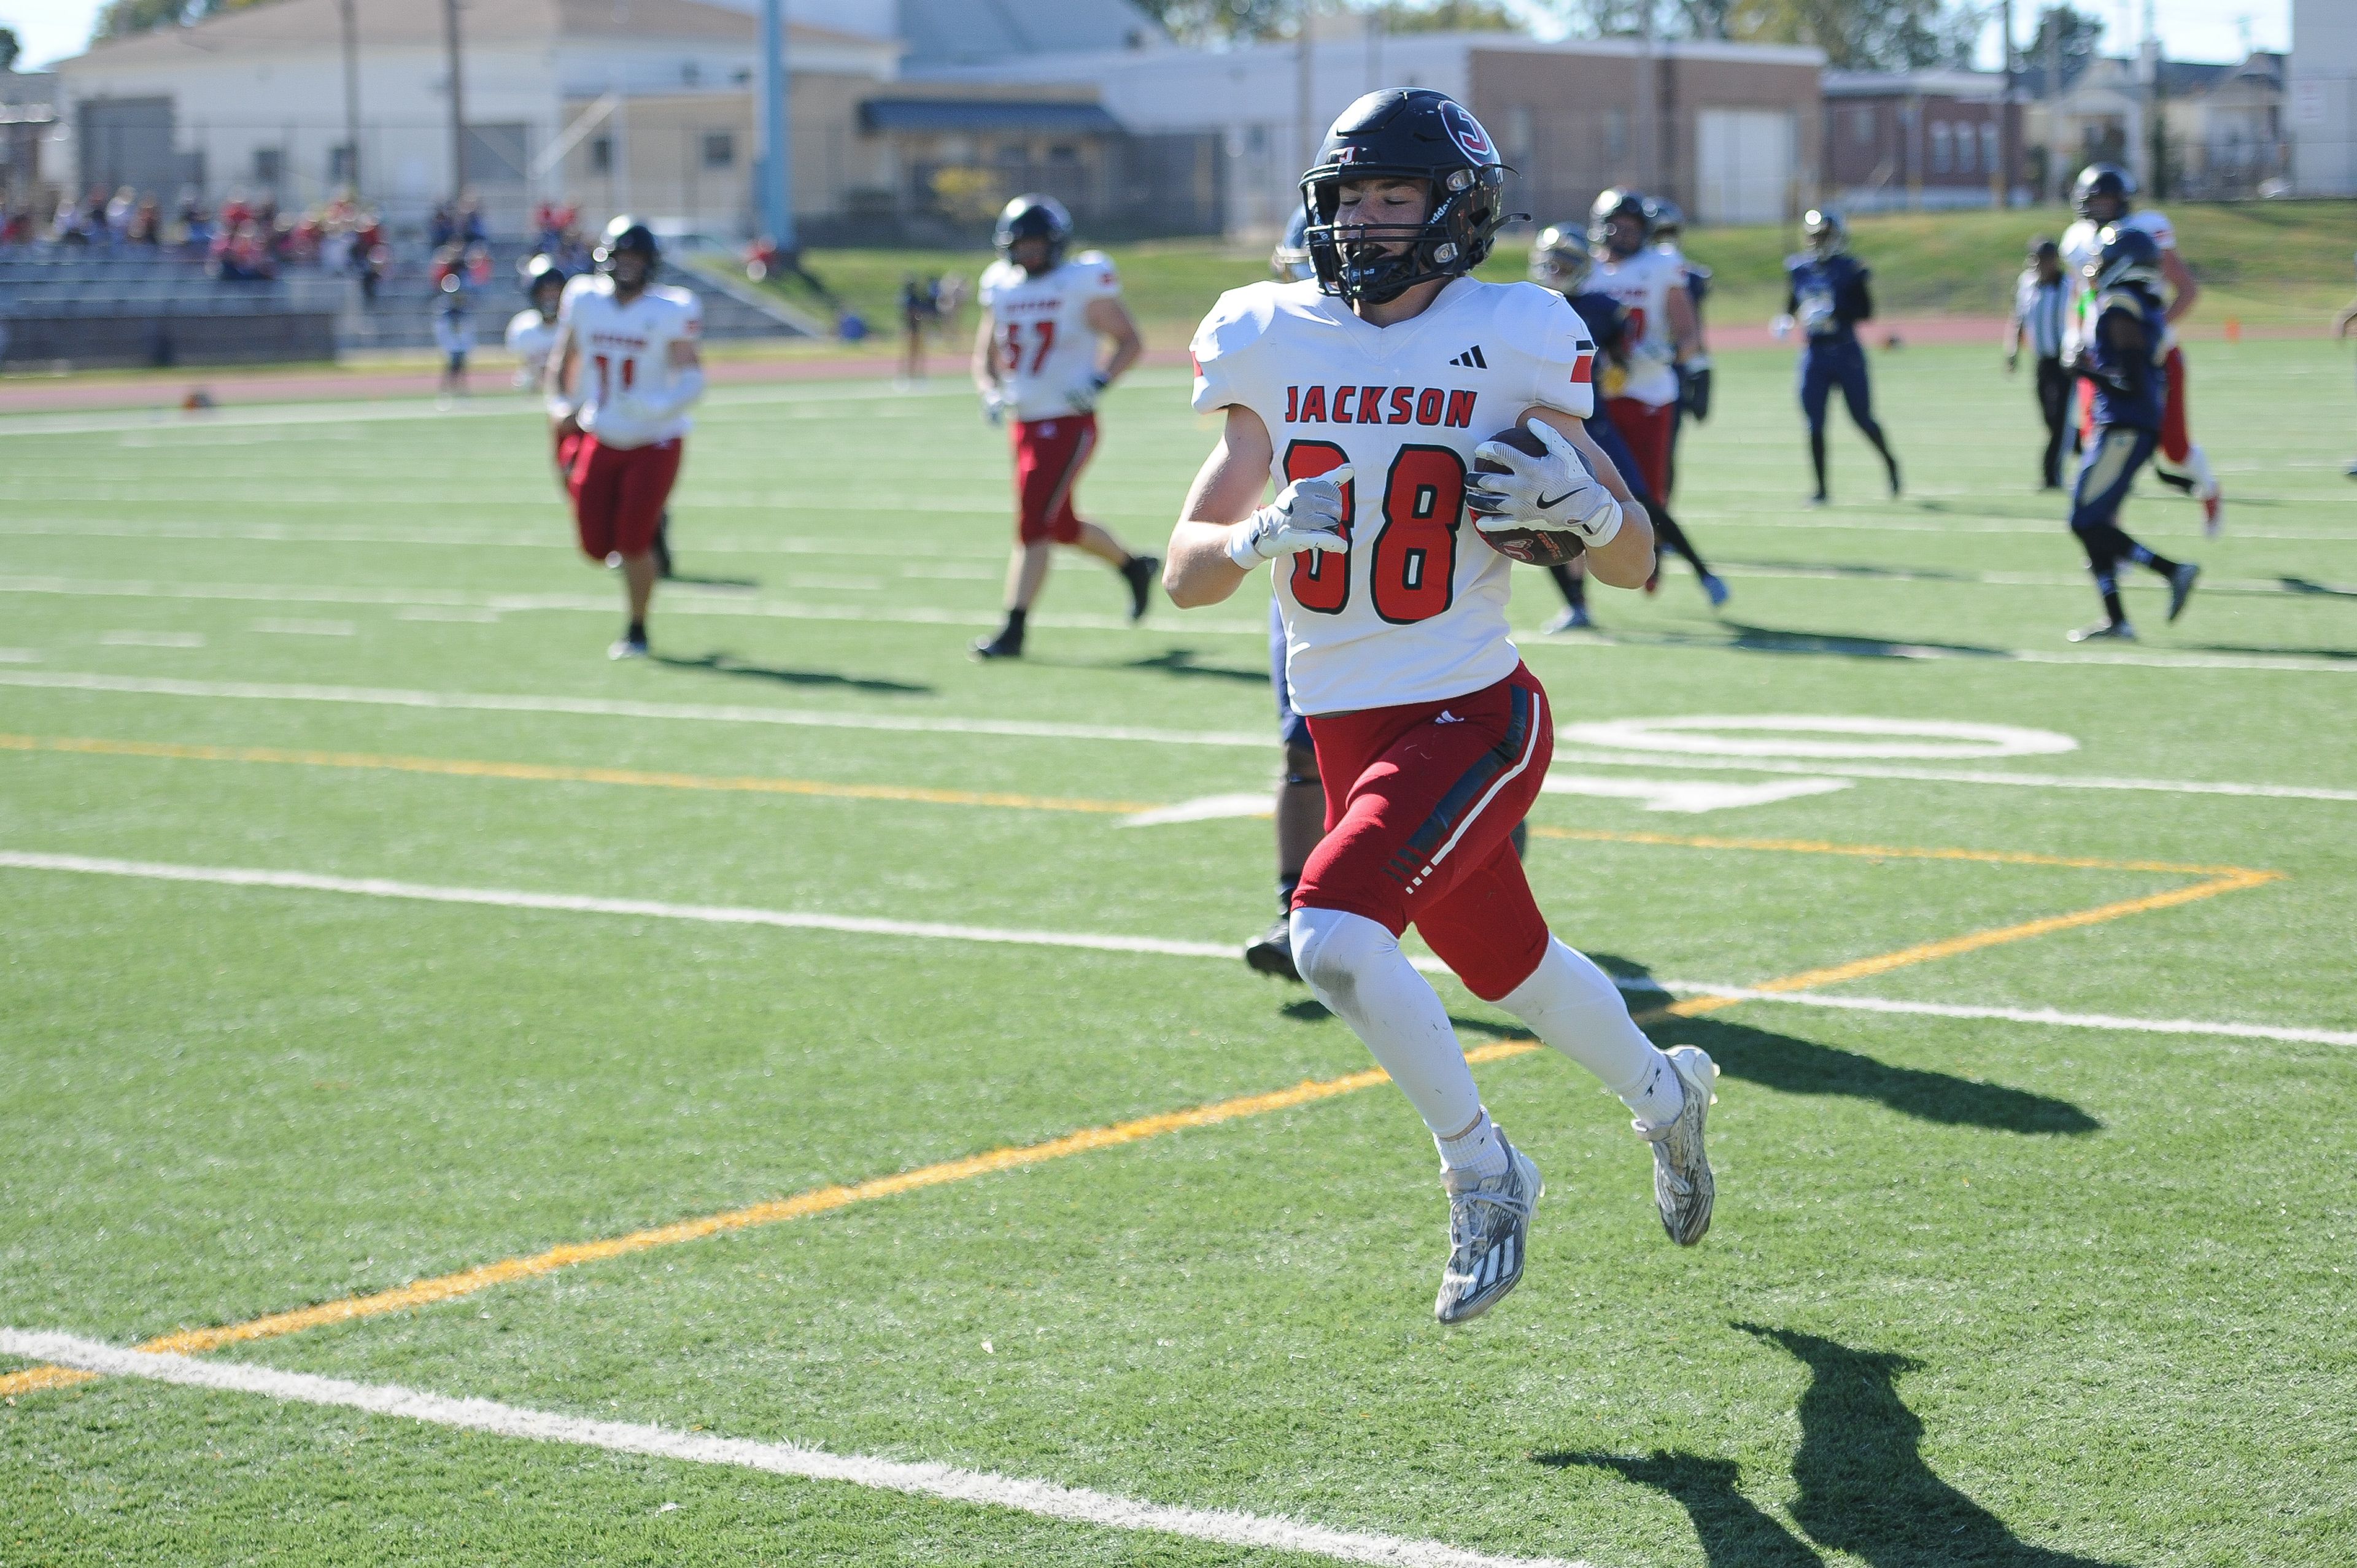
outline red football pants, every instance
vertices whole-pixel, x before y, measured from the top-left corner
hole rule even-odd
[[[587,435],[574,451],[566,482],[573,500],[579,547],[592,560],[603,562],[615,553],[631,559],[649,553],[683,459],[683,441],[677,438],[636,448],[611,448]]]
[[[1327,834],[1308,860],[1293,900],[1294,907],[1355,912],[1400,935],[1411,924],[1474,994],[1491,1000],[1505,996],[1531,974],[1546,950],[1549,936],[1509,836],[1537,798],[1552,753],[1552,719],[1544,691],[1524,666],[1489,688],[1446,701],[1308,717],[1327,801]]]
[[[1652,404],[1634,398],[1607,398],[1603,408],[1635,458],[1647,491],[1665,506],[1670,495],[1671,453],[1677,410],[1675,403]]]
[[[1068,545],[1078,542],[1082,524],[1072,503],[1072,489],[1096,443],[1096,421],[1092,414],[1071,414],[1048,420],[1017,423],[1012,428],[1019,542],[1028,545],[1049,540]]]

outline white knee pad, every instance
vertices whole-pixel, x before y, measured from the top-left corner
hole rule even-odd
[[[1369,967],[1399,951],[1397,940],[1379,923],[1361,915],[1331,909],[1295,908],[1290,917],[1291,943],[1296,968],[1321,1002],[1346,1018],[1355,1013],[1359,977],[1368,972]]]

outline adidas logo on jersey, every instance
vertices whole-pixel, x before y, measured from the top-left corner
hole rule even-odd
[[[1488,369],[1487,362],[1480,347],[1477,344],[1447,361],[1449,365],[1461,368]]]

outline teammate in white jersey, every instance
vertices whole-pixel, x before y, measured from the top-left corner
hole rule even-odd
[[[2073,204],[2078,216],[2061,239],[2065,276],[2074,292],[2069,313],[2065,358],[2083,346],[2092,329],[2094,295],[2085,285],[2085,268],[2100,257],[2102,231],[2109,225],[2142,231],[2152,237],[2159,252],[2161,277],[2169,291],[2164,320],[2171,327],[2187,316],[2200,296],[2201,287],[2179,252],[2172,224],[2158,209],[2132,208],[2137,187],[2133,175],[2119,165],[2098,163],[2083,168],[2073,186]],[[2203,505],[2205,532],[2215,534],[2222,523],[2222,493],[2205,452],[2190,435],[2185,362],[2178,338],[2171,331],[2165,359],[2166,395],[2158,457],[2183,472],[2175,474],[2156,462],[2154,473],[2165,482],[2194,495]],[[2093,382],[2079,383],[2082,428],[2093,427]]]
[[[1135,325],[1121,300],[1118,274],[1102,252],[1064,258],[1072,227],[1064,208],[1050,196],[1028,195],[1016,198],[1001,212],[995,236],[1000,259],[985,271],[978,288],[982,315],[972,366],[987,417],[995,424],[1011,413],[1017,500],[1017,540],[1007,578],[1005,624],[996,635],[974,641],[973,654],[984,660],[1021,656],[1028,611],[1045,582],[1053,543],[1077,547],[1111,564],[1128,584],[1132,621],[1145,615],[1159,558],[1134,553],[1106,529],[1079,518],[1072,490],[1097,442],[1096,405],[1106,389],[1136,360],[1144,347]],[[1113,346],[1101,365],[1101,338]]]
[[[1303,183],[1314,282],[1258,284],[1224,295],[1195,335],[1195,409],[1223,417],[1222,439],[1200,471],[1173,534],[1165,585],[1182,608],[1225,601],[1262,561],[1275,563],[1293,706],[1308,717],[1327,801],[1327,831],[1293,897],[1292,952],[1304,981],[1358,1034],[1422,1114],[1439,1148],[1450,1206],[1450,1243],[1435,1313],[1451,1324],[1482,1313],[1519,1282],[1540,1173],[1491,1122],[1441,1001],[1398,947],[1410,922],[1473,992],[1512,1012],[1620,1093],[1655,1149],[1657,1204],[1674,1240],[1698,1240],[1708,1222],[1712,1188],[1702,1137],[1715,1069],[1695,1047],[1664,1057],[1638,1031],[1610,979],[1547,932],[1509,837],[1537,796],[1553,745],[1546,696],[1507,638],[1508,562],[1490,536],[1530,530],[1583,543],[1591,574],[1607,585],[1633,588],[1652,570],[1652,539],[1644,510],[1581,426],[1591,407],[1596,350],[1576,311],[1550,290],[1473,280],[1503,220],[1503,169],[1484,130],[1460,104],[1429,89],[1390,89],[1362,96],[1337,120]],[[1540,456],[1487,436],[1525,425]]]
[[[513,382],[518,391],[541,392],[545,381],[548,359],[557,338],[557,320],[567,277],[562,267],[544,255],[534,255],[525,263],[523,271],[528,306],[511,317],[504,333],[505,347],[518,359]]]
[[[1590,286],[1615,298],[1628,313],[1628,363],[1607,370],[1601,388],[1605,411],[1638,460],[1649,492],[1666,503],[1672,497],[1671,446],[1677,412],[1699,343],[1699,329],[1682,261],[1646,246],[1651,230],[1642,196],[1614,187],[1599,194],[1591,209],[1588,235],[1596,263]]]
[[[652,284],[660,252],[652,232],[634,219],[617,217],[595,253],[597,272],[575,278],[565,287],[546,382],[581,548],[590,559],[622,568],[630,616],[624,636],[608,650],[613,659],[645,657],[649,651],[645,620],[658,571],[654,544],[681,463],[689,408],[705,391],[700,352],[702,309],[693,291]]]

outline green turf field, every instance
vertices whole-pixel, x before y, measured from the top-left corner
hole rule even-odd
[[[1340,1024],[1231,955],[1270,916],[1268,824],[1248,816],[1128,826],[1143,809],[1267,790],[1275,773],[1261,596],[1124,627],[1115,581],[1092,562],[1060,565],[1021,665],[973,665],[963,645],[996,618],[1006,457],[953,377],[906,396],[877,382],[728,389],[701,411],[674,515],[684,583],[657,601],[654,663],[608,664],[617,585],[571,553],[535,414],[502,402],[225,411],[203,424],[79,413],[0,423],[0,1323],[133,1346],[169,1337],[219,1388],[0,1363],[0,1563],[1302,1563],[1331,1560],[1298,1525],[1358,1533],[1362,1561],[1745,1565],[2344,1564],[2357,1558],[2357,390],[2322,343],[2201,348],[2192,407],[2231,498],[2222,538],[2147,480],[2125,521],[2208,573],[2175,627],[2148,577],[2128,590],[2145,642],[2097,654],[2061,640],[2096,607],[2055,498],[2035,493],[2032,398],[1980,348],[1876,353],[1878,396],[1911,489],[1890,501],[1844,425],[1830,510],[1811,513],[1787,355],[1723,355],[1717,414],[1683,449],[1680,512],[1735,591],[1716,618],[1680,565],[1653,597],[1598,590],[1599,635],[1539,639],[1552,590],[1523,574],[1515,618],[1565,729],[1529,865],[1557,929],[1621,974],[1657,1040],[1702,1043],[1721,1063],[1716,1229],[1681,1252],[1652,1217],[1647,1152],[1593,1080],[1444,979],[1491,1106],[1549,1177],[1522,1290],[1459,1331],[1430,1320],[1446,1212],[1421,1124]],[[1209,435],[1158,370],[1114,392],[1083,508],[1138,544],[1158,543]],[[1915,736],[1919,756],[1727,755],[1743,741],[1891,746],[1896,724],[2043,731],[2049,749]],[[277,1377],[300,1373],[505,1404],[490,1431]],[[1877,720],[1845,732],[1571,732],[1572,725],[1719,715]],[[776,1476],[713,1436],[954,1471]]]

